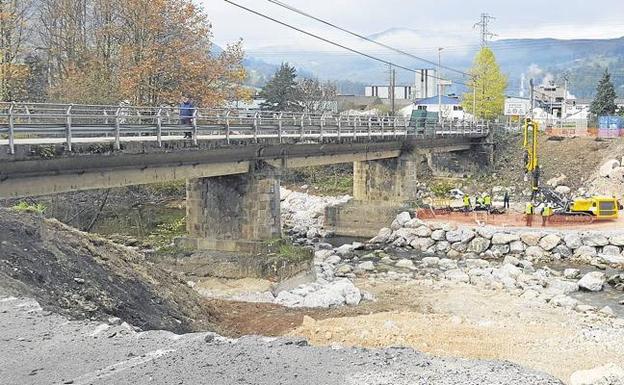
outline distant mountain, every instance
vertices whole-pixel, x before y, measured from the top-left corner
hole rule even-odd
[[[613,80],[620,95],[624,96],[624,38],[596,40],[588,39],[562,40],[546,39],[514,39],[494,41],[490,44],[502,69],[509,77],[509,93],[515,94],[519,92],[523,74],[526,79],[535,78],[537,84],[550,80],[560,80],[565,72],[569,80],[569,90],[578,97],[589,97],[593,95],[600,76],[607,66],[613,74]],[[275,65],[286,61],[322,79],[343,80],[367,84],[388,82],[388,69],[386,65],[346,52],[337,52],[328,47],[326,52],[294,46],[264,47],[254,50],[254,59],[262,63]],[[369,36],[375,40],[397,47],[437,63],[437,47],[447,47],[442,53],[443,64],[455,68],[468,70],[479,47],[474,35],[464,36],[398,28],[394,28]],[[361,48],[375,55],[411,68],[434,68],[435,66],[384,50],[380,47],[363,43]],[[399,82],[413,83],[413,75],[404,71],[399,71]],[[460,81],[461,76],[445,71],[447,76]],[[460,85],[455,91],[463,92]]]

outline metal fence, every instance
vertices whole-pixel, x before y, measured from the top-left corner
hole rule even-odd
[[[485,124],[458,121],[444,122],[441,126],[422,129],[410,126],[410,120],[400,117],[378,116],[356,116],[331,114],[237,110],[233,109],[209,109],[197,108],[190,110],[191,115],[184,115],[179,107],[151,107],[33,103],[0,103],[0,135],[8,138],[9,153],[14,154],[16,139],[26,138],[63,140],[70,152],[77,138],[112,141],[116,150],[120,149],[122,138],[126,140],[132,137],[136,140],[154,140],[161,146],[164,138],[187,134],[195,145],[201,139],[222,139],[229,143],[233,138],[257,141],[262,138],[277,138],[281,143],[284,138],[293,138],[303,141],[317,140],[322,142],[326,138],[364,138],[370,140],[405,137],[409,135],[440,135],[444,136],[461,135],[483,135],[490,128]]]

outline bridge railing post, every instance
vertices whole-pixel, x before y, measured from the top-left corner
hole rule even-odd
[[[367,132],[369,142],[371,140],[372,130],[372,116],[369,116],[368,121],[368,130]]]
[[[301,115],[300,124],[300,140],[302,140],[303,142],[304,136],[304,130],[305,114],[303,114]]]
[[[408,134],[409,120],[405,119],[404,120],[404,129],[405,129],[404,133],[404,137],[407,138]]]
[[[198,145],[198,123],[197,125],[198,110],[194,108],[191,122],[192,120],[192,131],[193,129],[192,135],[192,139],[193,145]]]
[[[72,152],[72,118],[71,113],[73,106],[73,104],[67,107],[66,112],[66,135],[67,147],[68,151]]]
[[[324,133],[325,117],[325,112],[323,112],[320,118],[320,126],[319,141],[322,142],[323,142]]]
[[[398,118],[396,117],[394,117],[393,122],[393,127],[392,131],[393,131],[392,135],[396,138],[397,134],[397,122]]]
[[[258,139],[259,121],[259,114],[257,111],[255,114],[254,112],[253,125],[253,130],[254,130],[253,134],[254,142],[257,143],[258,143]]]
[[[336,119],[337,127],[337,136],[338,142],[340,142],[341,136],[341,126],[342,122],[341,119],[341,115],[334,119]]]
[[[277,119],[278,119],[278,140],[281,145],[282,142],[282,138],[283,120],[283,114],[284,113],[280,112]]]
[[[120,142],[120,116],[121,108],[117,107],[115,114],[115,123],[114,142],[114,146],[116,150],[120,150],[121,149]]]
[[[156,122],[157,124],[157,142],[159,147],[162,147],[162,108],[159,108],[157,114]]]
[[[9,108],[8,112],[9,124],[9,134],[8,132],[9,138],[9,153],[12,155],[16,154],[15,153],[15,141],[14,124],[14,120],[13,111],[15,106],[15,102],[13,102]]]
[[[225,131],[226,143],[229,144],[230,144],[230,115],[231,111],[229,110],[228,110],[225,115],[225,123],[226,133]]]

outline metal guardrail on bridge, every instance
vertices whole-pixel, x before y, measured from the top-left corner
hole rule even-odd
[[[194,145],[202,135],[202,139],[225,139],[229,144],[231,139],[244,139],[258,142],[259,138],[277,138],[281,144],[283,138],[294,138],[303,142],[322,141],[326,138],[364,138],[370,140],[405,137],[410,135],[449,136],[482,136],[488,132],[488,125],[460,121],[446,122],[432,130],[409,127],[410,120],[401,117],[337,115],[331,114],[237,110],[193,108],[191,117],[182,115],[180,107],[148,107],[36,103],[0,103],[0,139],[5,135],[8,139],[9,154],[15,154],[16,140],[25,138],[43,140],[62,139],[68,150],[72,151],[72,144],[80,138],[84,141],[89,138],[114,142],[115,149],[121,149],[121,138],[140,137],[141,141],[155,140],[161,147],[164,138],[189,133]]]

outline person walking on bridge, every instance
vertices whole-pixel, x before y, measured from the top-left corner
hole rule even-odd
[[[179,107],[180,123],[184,126],[189,126],[192,124],[192,120],[195,114],[195,107],[192,102],[189,96],[184,96],[183,100]],[[192,139],[192,132],[185,132],[184,139]]]

